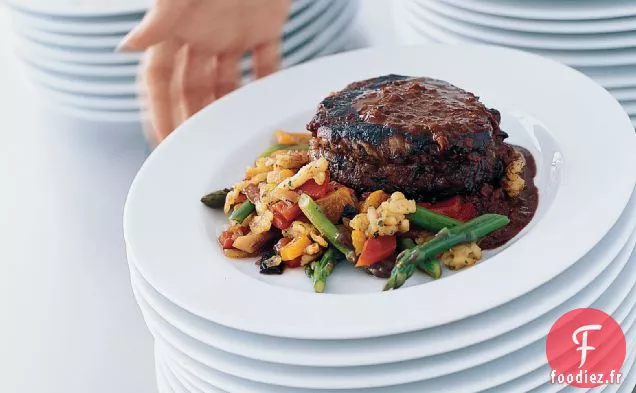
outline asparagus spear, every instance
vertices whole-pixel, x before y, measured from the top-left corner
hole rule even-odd
[[[316,293],[323,293],[325,288],[327,279],[333,271],[337,262],[342,255],[333,248],[329,247],[325,252],[319,261],[311,263],[311,277],[313,281],[314,289]]]
[[[331,244],[344,255],[347,260],[353,263],[355,262],[355,252],[349,247],[342,242],[342,235],[335,225],[327,218],[320,207],[315,203],[311,197],[306,194],[302,194],[299,199],[298,204],[303,213],[316,228],[327,240]]]
[[[255,210],[255,205],[251,201],[247,200],[236,209],[230,214],[229,219],[236,222],[241,223]]]
[[[406,237],[398,237],[398,246],[401,251],[409,249],[416,247],[416,243],[410,238]]]
[[[226,188],[227,189],[218,190],[213,192],[206,195],[201,198],[201,202],[208,207],[215,209],[223,208],[225,201],[227,195],[230,190]]]
[[[454,227],[462,223],[462,222],[446,216],[439,214],[420,206],[416,206],[416,212],[413,213],[407,216],[409,221],[421,228],[435,232],[437,232],[445,228],[449,228]]]
[[[404,251],[398,255],[396,264],[393,269],[390,277],[385,285],[384,290],[395,289],[401,287],[404,283],[413,273],[417,265],[425,262],[435,257],[439,254],[458,244],[479,240],[494,231],[501,228],[509,223],[509,219],[505,216],[497,214],[484,214],[472,220],[449,229],[447,228],[442,229],[433,239],[428,242],[411,249]]]
[[[305,144],[301,145],[290,145],[278,144],[274,144],[267,149],[262,153],[259,156],[259,158],[267,157],[274,153],[275,152],[281,150],[308,150],[309,146]]]
[[[417,268],[428,275],[434,279],[440,278],[442,274],[441,263],[436,259],[432,259],[417,264]],[[415,242],[412,239],[405,237],[398,238],[399,245],[401,250],[406,250],[411,249],[417,246]]]

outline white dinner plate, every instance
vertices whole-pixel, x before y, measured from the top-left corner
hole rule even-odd
[[[481,391],[484,386],[492,386],[492,392],[514,392],[529,391],[528,386],[537,387],[549,378],[549,368],[545,354],[545,341],[541,340],[524,352],[520,351],[489,365],[429,381],[392,386],[361,389],[305,389],[259,383],[229,375],[204,365],[191,358],[158,337],[155,337],[167,362],[176,363],[183,374],[191,374],[191,380],[197,379],[232,392],[257,392],[261,393],[288,392],[314,392],[320,390],[326,393],[368,392],[379,393],[406,393],[426,391],[451,391],[455,393],[464,393]],[[634,275],[636,268],[634,264],[630,264],[631,275],[630,280],[622,280],[623,297],[629,292],[629,298],[624,302],[616,301],[609,290],[605,297],[607,301],[620,304],[619,308],[608,309],[598,305],[594,305],[612,315],[621,325],[630,343],[636,336],[632,330],[636,315],[634,305],[636,298]],[[529,367],[529,371],[522,371]],[[483,375],[490,375],[484,379]]]
[[[53,110],[68,116],[93,122],[112,123],[126,123],[137,124],[143,121],[146,115],[145,112],[141,112],[138,110],[101,110],[77,107],[66,105],[54,100],[46,99],[46,97],[42,97],[41,102],[45,105]]]
[[[636,16],[620,18],[591,20],[536,20],[524,18],[519,18],[483,13],[470,10],[437,0],[411,0],[419,5],[456,20],[483,26],[513,31],[522,31],[536,33],[565,34],[589,34],[610,33],[628,31],[634,31],[636,24]]]
[[[175,365],[169,362],[164,360],[163,362],[165,366],[169,371],[180,383],[189,393],[226,393],[222,390],[217,388],[210,385],[205,386],[205,390],[199,387],[202,384],[193,383],[191,378],[189,378],[184,374],[182,370]]]
[[[101,65],[124,64],[136,64],[142,59],[142,54],[135,52],[94,51],[79,51],[75,48],[59,46],[55,47],[42,44],[14,34],[12,38],[14,46],[21,49],[23,53],[26,53],[33,57],[43,57],[54,61],[75,63],[82,64],[97,64]]]
[[[84,49],[92,49],[104,51],[114,51],[115,48],[123,38],[125,34],[99,35],[73,35],[50,32],[27,28],[25,29],[17,27],[15,32],[31,40],[47,45],[72,47],[79,50]]]
[[[535,33],[508,31],[502,30],[497,27],[488,27],[469,24],[434,12],[433,10],[422,7],[415,3],[410,3],[408,8],[423,26],[430,24],[453,32],[459,35],[476,39],[494,44],[524,48],[550,50],[599,50],[629,48],[636,48],[636,27],[633,31],[608,34],[565,34],[557,35],[545,33]]]
[[[597,294],[586,300],[580,299],[571,302],[559,313],[552,313],[544,317],[535,339],[516,348],[512,352],[503,354],[489,362],[453,369],[453,364],[470,362],[469,358],[478,354],[474,347],[469,350],[450,353],[437,359],[416,359],[406,362],[360,367],[302,367],[267,363],[244,358],[213,349],[179,332],[164,321],[137,296],[145,318],[156,339],[166,344],[207,367],[241,378],[263,383],[311,389],[364,388],[387,386],[424,381],[430,381],[439,391],[451,391],[458,372],[463,376],[473,372],[475,368],[497,369],[501,373],[528,373],[547,361],[536,355],[544,349],[544,339],[552,324],[561,315],[569,310],[584,307],[595,307],[615,316],[622,315],[617,309],[631,311],[636,300],[636,295],[626,300],[636,281],[636,264],[628,264],[627,268],[623,269],[632,252],[636,238],[633,234],[631,240],[622,253],[619,269],[608,269],[607,274],[612,276],[607,286],[601,287]],[[484,342],[482,346],[489,350],[498,346],[503,337]],[[445,363],[447,369],[437,374],[431,373],[431,368],[436,368],[438,362]],[[508,362],[510,357],[517,359],[532,358],[532,363],[525,360],[518,362]],[[514,330],[507,339],[515,339],[518,334]],[[493,386],[481,385],[480,389],[489,388]],[[510,363],[514,371],[506,370]],[[469,384],[474,387],[479,382],[475,381]],[[510,381],[519,375],[511,374]],[[612,284],[612,280],[620,274],[619,278]],[[449,376],[449,380],[443,382],[444,376]],[[578,298],[586,297],[582,292]],[[500,384],[509,380],[499,380]]]
[[[627,101],[621,103],[628,114],[629,116],[633,116],[636,115],[636,101]]]
[[[522,297],[488,312],[444,326],[411,333],[367,340],[320,340],[318,346],[314,340],[295,340],[257,335],[226,328],[195,316],[172,304],[155,291],[135,270],[131,260],[131,275],[137,291],[162,318],[189,336],[224,351],[253,359],[277,363],[311,366],[345,366],[368,365],[398,362],[442,354],[470,346],[470,350],[465,351],[464,360],[450,366],[456,368],[480,364],[514,350],[537,339],[546,328],[539,319],[549,313],[553,318],[581,304],[591,304],[613,281],[627,259],[614,258],[628,241],[629,236],[636,224],[636,203],[632,202],[617,225],[599,244],[591,253],[565,272],[541,287]],[[476,344],[508,333],[506,345],[485,348]],[[436,361],[432,361],[428,371],[434,373],[447,366],[443,357]]]
[[[629,101],[636,100],[636,86],[632,87],[622,88],[609,89],[610,92],[617,100],[622,101]]]
[[[581,391],[579,388],[569,388],[565,385],[558,385],[549,383],[549,377],[551,370],[550,365],[546,364],[520,378],[517,383],[512,389],[507,386],[497,388],[494,392],[501,393],[516,393],[521,392],[544,393],[555,393],[567,389],[568,392],[573,393]],[[632,307],[629,311],[627,305],[613,316],[618,320],[624,318],[626,319],[620,324],[626,336],[627,349],[626,354],[629,355],[634,352],[634,340],[636,340],[636,328],[634,325],[636,318],[636,311],[633,304],[636,300],[636,294],[634,290],[630,295]],[[597,393],[606,392],[606,386],[589,391]],[[629,359],[627,359],[624,365],[628,364]],[[626,371],[625,367],[620,371]],[[623,316],[628,313],[626,317]],[[545,358],[545,351],[543,355]]]
[[[88,20],[73,18],[57,18],[44,15],[35,15],[11,9],[10,19],[13,26],[21,30],[37,30],[56,33],[91,36],[89,35],[121,34],[125,34],[137,25],[141,19],[141,14],[127,16],[113,20]]]
[[[114,97],[100,96],[78,95],[62,91],[57,91],[42,85],[37,85],[38,92],[49,99],[54,100],[62,104],[68,105],[74,108],[101,111],[139,111],[142,107],[141,102],[134,95]]]
[[[23,64],[30,77],[35,81],[56,90],[70,92],[78,94],[97,95],[133,95],[137,93],[138,89],[135,77],[82,77],[49,72],[40,69],[25,62]]]
[[[119,44],[124,37],[125,33],[113,34],[89,35],[63,34],[26,27],[25,29],[18,24],[17,32],[30,40],[47,45],[57,47],[61,46],[68,47],[78,50],[85,48],[89,48],[100,49],[106,51],[113,51],[115,47]],[[320,19],[322,14],[330,8],[333,8],[333,0],[310,3],[303,2],[306,6],[294,15],[284,27],[284,34],[291,34],[300,29],[304,29],[306,26],[317,25],[309,34],[315,34],[315,32],[325,28],[328,23],[314,23],[314,19]]]
[[[174,392],[169,384],[165,374],[166,374],[165,370],[164,361],[158,356],[159,352],[155,344],[155,372],[156,376],[157,388],[159,393],[174,393]]]
[[[109,65],[89,64],[83,64],[62,62],[43,57],[35,56],[31,53],[23,51],[21,48],[15,48],[18,55],[23,61],[27,62],[36,67],[51,73],[65,74],[69,76],[92,77],[136,77],[139,64],[113,64]]]
[[[568,65],[576,67],[613,66],[631,65],[636,64],[636,48],[626,48],[622,49],[602,50],[570,50],[564,51],[554,50],[532,49],[533,53],[548,57]],[[396,7],[396,12],[397,20],[402,20],[407,22],[399,26],[397,30],[403,40],[410,44],[417,44],[433,42],[437,42],[449,44],[465,43],[492,44],[490,42],[479,40],[473,37],[467,37],[459,35],[442,27],[431,24],[425,24],[418,21],[420,20],[411,20],[412,17],[401,7]]]
[[[175,376],[167,365],[163,361],[160,365],[161,370],[159,371],[162,373],[165,380],[170,390],[175,393],[190,393],[180,382]]]
[[[506,303],[542,285],[567,269],[595,246],[619,218],[634,187],[636,172],[615,174],[615,168],[628,168],[636,165],[636,137],[628,117],[610,94],[586,77],[556,62],[523,52],[494,47],[429,45],[425,47],[387,48],[351,52],[316,60],[262,79],[232,93],[199,112],[163,142],[149,157],[134,181],[126,203],[124,228],[128,251],[145,280],[173,303],[203,318],[237,329],[258,333],[299,338],[359,338],[409,332],[460,320]],[[353,289],[366,287],[367,293],[318,295],[266,283],[239,271],[239,264],[223,257],[214,238],[227,219],[201,206],[198,200],[205,192],[234,182],[265,144],[273,129],[306,123],[317,104],[327,94],[355,80],[390,73],[425,75],[447,80],[482,96],[484,100],[508,113],[516,113],[527,122],[517,125],[537,139],[531,149],[544,149],[536,159],[550,162],[551,178],[544,178],[540,210],[531,230],[501,252],[476,267],[437,281],[385,293],[379,292],[383,282],[359,273],[347,283]],[[254,299],[277,299],[277,307],[265,307]],[[594,134],[598,129],[605,130],[602,138],[579,138],[582,133]],[[421,299],[437,299],[418,313],[405,310],[422,309]],[[209,133],[210,128],[232,130],[230,144],[228,133]],[[604,201],[604,209],[588,209],[600,200]],[[556,147],[550,160],[542,154]],[[456,298],[471,298],[471,302],[456,302]],[[386,318],[399,310],[401,318]],[[589,188],[589,179],[594,179],[595,187]],[[250,116],[244,116],[245,108],[249,108]],[[213,301],[221,296],[228,301]]]
[[[537,0],[530,2],[523,0],[441,0],[447,3],[460,7],[484,13],[498,15],[529,19],[550,20],[581,20],[614,18],[636,16],[636,4],[631,0],[590,0],[586,1],[574,0]]]
[[[636,64],[632,65],[609,67],[577,67],[578,70],[584,73],[606,88],[627,88],[636,86]]]
[[[91,19],[114,19],[129,14],[144,12],[153,4],[150,0],[113,0],[98,2],[91,0],[6,0],[7,5],[16,10],[27,13],[52,17],[72,18]]]

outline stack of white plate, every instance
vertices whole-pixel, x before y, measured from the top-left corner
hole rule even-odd
[[[486,43],[516,48],[547,56],[571,66],[587,74],[611,92],[622,104],[636,127],[636,3],[632,0],[568,0],[562,1],[532,0],[409,0],[395,3],[400,37],[406,42],[419,43],[431,41],[447,43],[465,42],[472,43]]]
[[[636,372],[630,372],[636,353],[636,255],[632,255],[636,238],[636,196],[631,196],[636,182],[636,136],[628,117],[615,98],[588,78],[559,63],[524,52],[489,46],[432,44],[424,46],[356,51],[318,60],[282,72],[251,85],[210,106],[184,124],[150,156],[132,184],[125,209],[124,228],[133,289],[150,331],[155,337],[158,380],[162,392],[326,392],[528,392],[555,392],[565,387],[550,384],[544,341],[553,323],[566,312],[583,307],[595,307],[613,316],[627,335],[627,358],[622,369],[626,383],[607,386],[604,392],[631,392]],[[329,280],[326,294],[315,294],[301,269],[290,269],[280,276],[260,275],[253,261],[225,259],[215,237],[227,225],[227,217],[200,204],[200,195],[231,184],[242,177],[244,169],[270,141],[273,129],[303,130],[321,98],[353,81],[391,73],[440,78],[480,95],[484,103],[502,112],[502,128],[509,133],[511,142],[528,148],[536,159],[540,200],[537,214],[528,228],[509,244],[488,254],[480,264],[433,282],[423,275],[413,276],[401,290],[381,292],[384,281],[364,274],[347,264],[338,265]]]
[[[83,0],[7,0],[13,25],[15,49],[38,92],[57,108],[71,115],[97,121],[122,122],[138,122],[143,112],[142,106],[137,98],[136,74],[141,53],[116,53],[115,48],[124,36],[140,21],[151,2],[147,0],[119,0],[106,2]],[[283,66],[290,66],[312,58],[341,51],[347,47],[352,19],[356,15],[357,2],[295,0],[287,23],[284,29]],[[248,81],[251,68],[250,61],[247,57],[243,63],[244,81]]]

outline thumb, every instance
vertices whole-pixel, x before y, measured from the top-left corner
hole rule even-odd
[[[166,40],[174,34],[174,30],[179,20],[196,0],[157,0],[155,6],[148,11],[138,26],[126,35],[117,47],[116,51],[139,51],[144,50],[153,45]]]

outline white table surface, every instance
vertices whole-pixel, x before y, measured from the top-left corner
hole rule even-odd
[[[131,290],[122,234],[122,211],[128,187],[147,154],[146,144],[138,129],[74,120],[42,108],[35,93],[20,71],[6,40],[0,38],[0,380],[0,393],[136,393],[155,392],[152,340],[134,300]],[[389,8],[383,0],[363,0],[362,26],[370,43],[382,45],[391,41]],[[0,33],[8,25],[4,19],[0,19]]]

